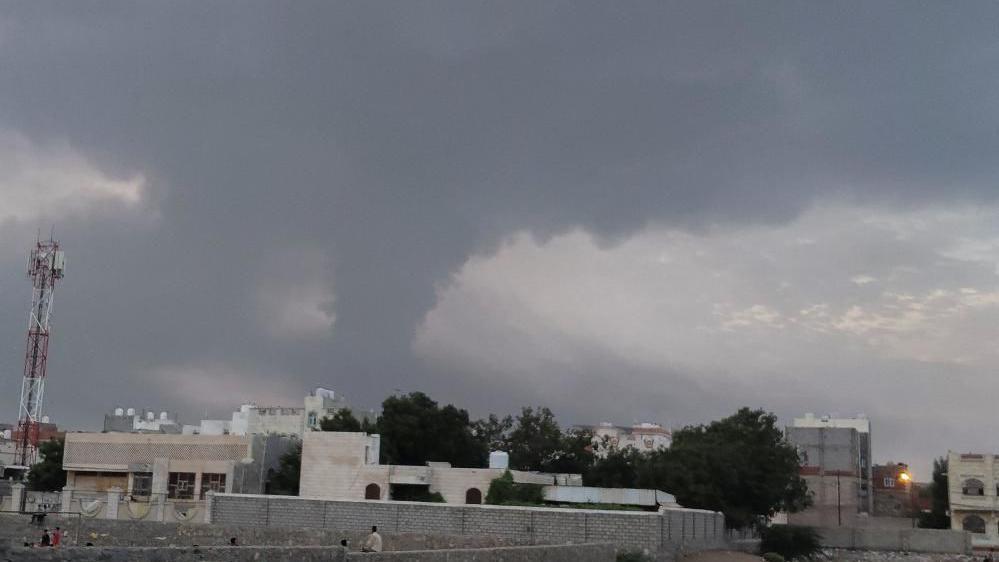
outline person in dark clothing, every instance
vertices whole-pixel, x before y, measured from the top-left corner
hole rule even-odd
[[[232,537],[230,540],[230,546],[238,546],[236,537]]]
[[[41,538],[40,546],[47,547],[51,546],[51,541],[48,529],[45,529]]]
[[[349,547],[348,546],[348,541],[347,539],[343,539],[340,541],[340,545],[345,548]]]

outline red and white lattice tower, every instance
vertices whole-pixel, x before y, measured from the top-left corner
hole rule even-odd
[[[27,272],[33,286],[32,304],[29,319],[27,343],[19,410],[18,434],[15,464],[29,468],[35,461],[39,437],[39,424],[42,419],[42,403],[46,373],[51,312],[56,281],[64,276],[65,257],[57,242],[51,239],[47,241],[37,241],[29,257]]]

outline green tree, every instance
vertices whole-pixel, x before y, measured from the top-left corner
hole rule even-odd
[[[680,504],[689,507],[722,511],[731,526],[740,527],[751,525],[780,511],[798,512],[809,504],[806,482],[799,476],[800,460],[796,449],[786,441],[774,415],[765,411],[742,408],[733,415],[706,425],[686,427],[674,434],[671,449],[650,454],[646,463],[640,464],[638,480],[640,486],[660,489],[674,494]]]
[[[280,458],[278,470],[270,469],[268,471],[267,493],[277,495],[298,495],[299,489],[301,466],[302,446],[299,442]]]
[[[322,431],[335,432],[358,432],[362,431],[362,424],[353,414],[349,408],[343,408],[336,411],[332,417],[325,417],[320,422],[320,428]]]
[[[569,430],[561,435],[558,449],[542,464],[542,469],[547,472],[560,473],[585,474],[590,471],[595,461],[595,456],[593,450],[593,433],[588,430]]]
[[[32,466],[27,476],[29,489],[37,491],[59,491],[66,485],[66,473],[63,469],[63,461],[64,439],[51,439],[39,444],[39,455],[41,460]]]
[[[472,424],[472,430],[475,437],[487,452],[496,451],[506,451],[508,448],[508,436],[513,426],[513,418],[509,415],[501,418],[494,414],[490,414],[488,418],[478,420]]]
[[[527,407],[522,409],[521,414],[517,416],[514,426],[510,432],[507,441],[510,457],[510,465],[513,469],[540,471],[557,456],[563,445],[563,435],[551,411],[544,406],[537,409]]]
[[[608,449],[604,457],[596,460],[592,466],[584,475],[584,483],[588,486],[615,488],[632,488],[637,487],[639,470],[649,461],[642,454],[632,447]]]
[[[930,486],[931,502],[931,509],[929,513],[920,513],[918,524],[921,528],[949,529],[951,525],[950,518],[947,514],[949,510],[948,481],[948,464],[947,459],[942,457],[934,460],[933,466],[932,481]]]
[[[448,404],[442,408],[423,392],[415,392],[408,395],[388,397],[383,403],[383,410],[378,422],[378,429],[382,437],[384,461],[391,464],[410,465],[422,465],[429,461],[450,462],[453,466],[471,468],[482,467],[486,458],[486,451],[481,441],[474,435],[467,411]]]

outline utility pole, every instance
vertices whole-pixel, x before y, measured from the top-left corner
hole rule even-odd
[[[841,486],[840,488],[841,481],[840,476],[842,471],[836,470],[837,492],[837,506],[838,526],[842,527],[841,502]]]

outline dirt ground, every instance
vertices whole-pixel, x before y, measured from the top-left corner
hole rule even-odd
[[[754,555],[736,551],[706,551],[697,553],[684,557],[682,562],[760,562],[762,558]]]

